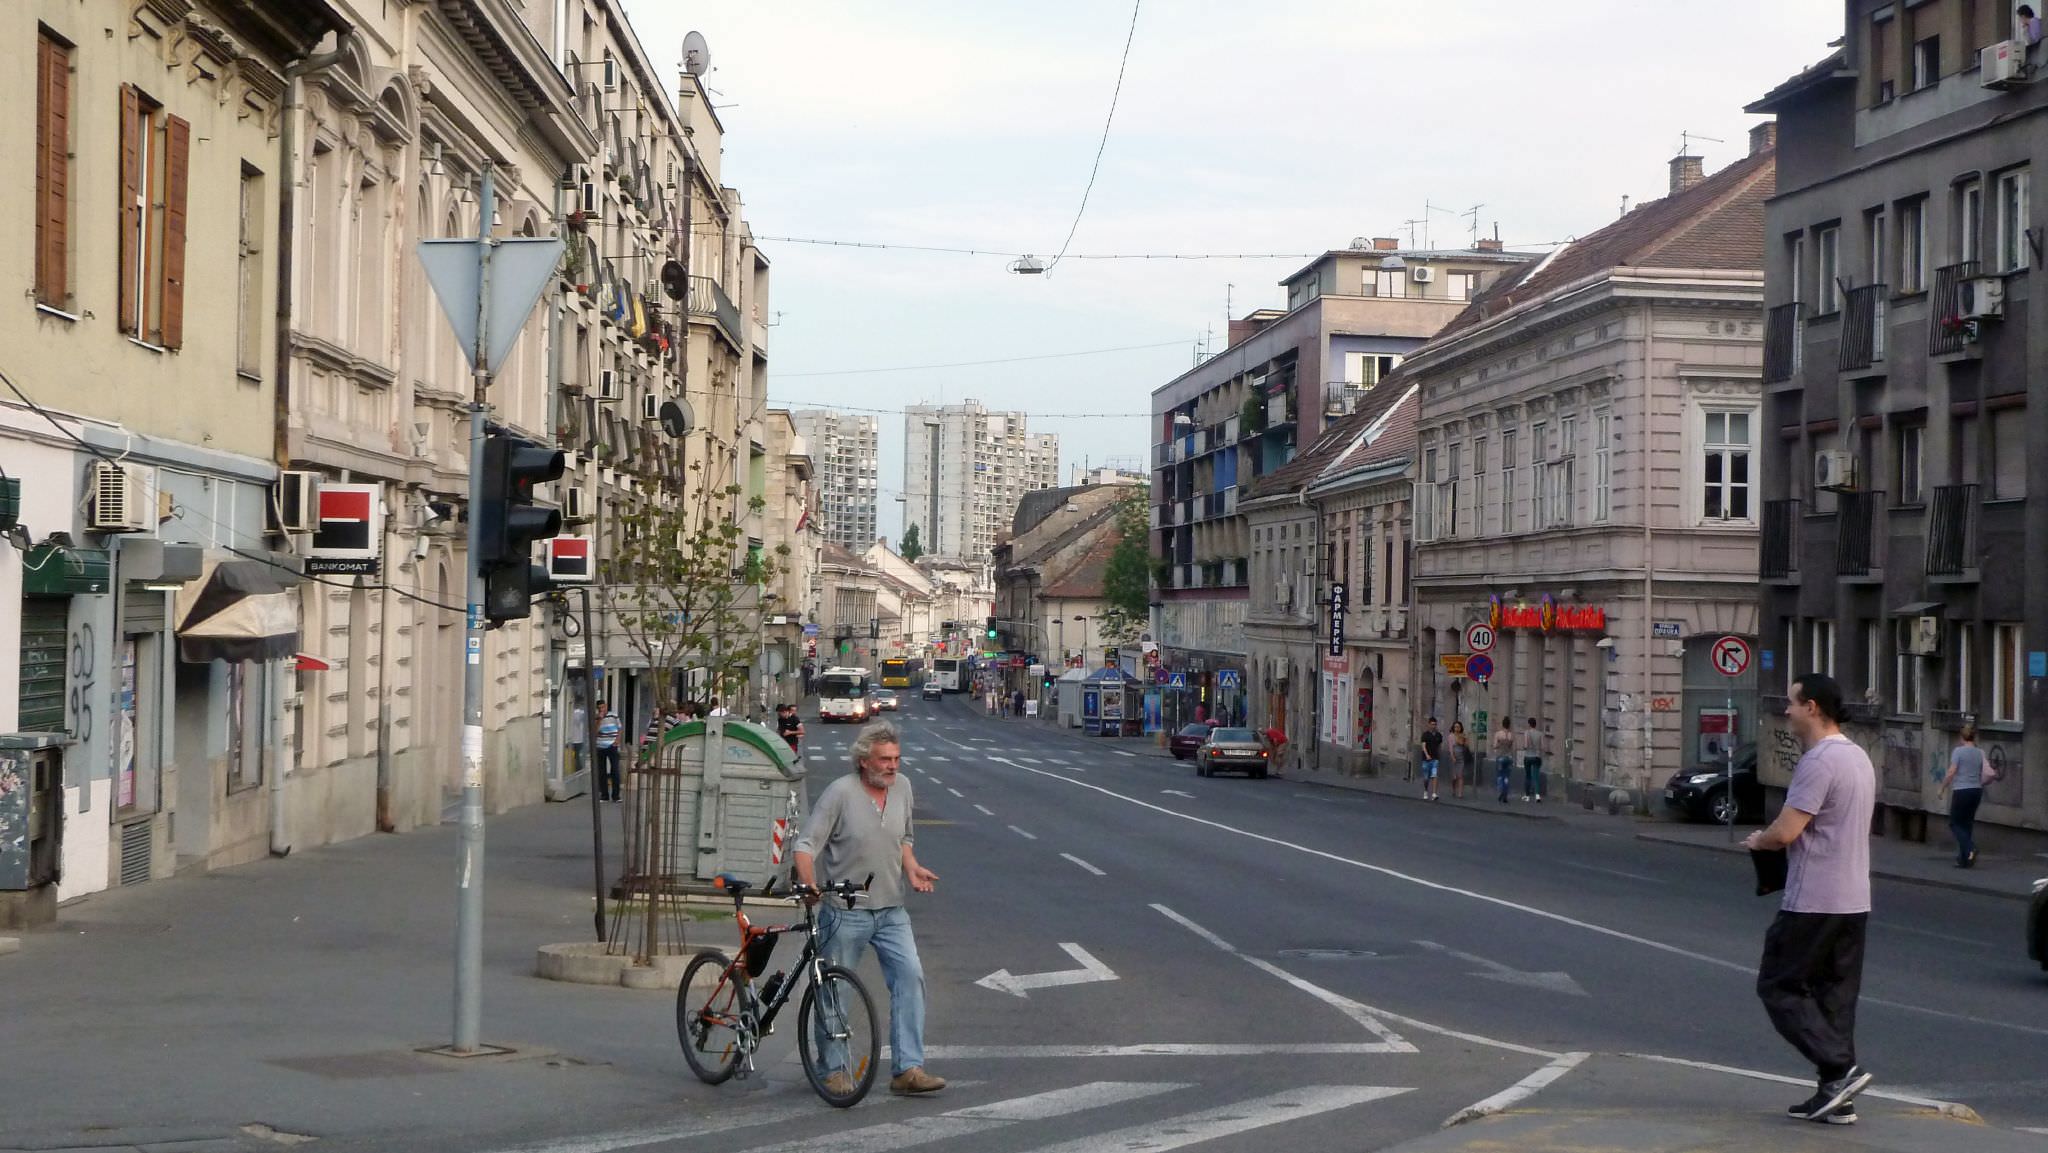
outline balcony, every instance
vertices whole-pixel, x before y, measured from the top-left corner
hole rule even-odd
[[[1282,393],[1271,396],[1266,402],[1266,429],[1269,431],[1292,425],[1295,419],[1292,394]]]
[[[1875,377],[1884,375],[1886,324],[1885,303],[1889,286],[1879,283],[1848,290],[1843,302],[1838,367],[1841,372],[1855,378]]]
[[[768,326],[756,318],[748,320],[748,335],[751,348],[755,355],[766,358],[768,350]]]
[[[691,276],[689,280],[687,306],[692,318],[713,320],[735,352],[744,351],[741,315],[717,280],[703,276]]]
[[[1928,332],[1928,352],[1931,357],[1971,358],[1977,356],[1979,346],[1973,338],[1973,328],[1961,323],[1951,326],[1944,323],[1950,317],[1960,317],[1960,293],[1962,280],[1979,275],[1980,262],[1970,261],[1940,267],[1936,270],[1930,305]]]
[[[1947,578],[1952,581],[1975,581],[1978,577],[1976,517],[1978,507],[1979,486],[1972,484],[1937,486],[1933,491],[1929,507],[1926,540],[1926,573],[1930,578]]]
[[[1232,515],[1237,511],[1237,486],[1231,486],[1222,490],[1201,495],[1194,501],[1199,519],[1205,520]]]
[[[1840,578],[1862,581],[1880,580],[1882,576],[1882,548],[1885,539],[1880,514],[1884,506],[1885,493],[1881,491],[1843,492],[1837,494],[1837,527],[1836,575]]]
[[[1763,382],[1767,385],[1787,382],[1796,379],[1802,364],[1805,308],[1799,301],[1773,307],[1768,311],[1765,335],[1764,368]]]
[[[1798,569],[1797,526],[1799,522],[1800,502],[1794,499],[1764,501],[1760,537],[1760,576],[1766,581],[1789,580],[1796,581]]]
[[[1180,461],[1180,446],[1177,440],[1154,445],[1153,462],[1154,468],[1163,468],[1171,466]]]

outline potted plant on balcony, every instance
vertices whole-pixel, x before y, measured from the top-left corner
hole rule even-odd
[[[1977,343],[1980,338],[1980,323],[1977,319],[1951,314],[1942,317],[1939,323],[1943,334],[1952,338],[1959,337],[1964,343],[1971,344]]]
[[[1262,398],[1253,395],[1245,400],[1240,411],[1240,423],[1241,435],[1248,437],[1258,435],[1265,430],[1265,406]]]

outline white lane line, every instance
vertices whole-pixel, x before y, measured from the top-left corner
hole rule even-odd
[[[1117,755],[1121,755],[1127,757],[1135,757],[1136,754],[1123,750],[1113,750]]]
[[[1590,1054],[1583,1052],[1572,1052],[1563,1054],[1508,1088],[1462,1109],[1444,1121],[1441,1128],[1449,1128],[1464,1122],[1496,1114],[1521,1102],[1555,1081],[1587,1059]]]
[[[960,792],[957,788],[947,787],[947,791],[957,798],[961,798],[964,799],[964,794]]]
[[[995,1046],[949,1045],[926,1046],[925,1055],[930,1060],[979,1060],[1052,1059],[1177,1056],[1204,1057],[1363,1055],[1385,1054],[1386,1046],[1375,1042],[1303,1043],[1140,1043],[1117,1045],[1031,1045]]]
[[[1180,790],[1169,789],[1160,791],[1162,795],[1171,795],[1187,799],[1196,799],[1194,795]]]
[[[1028,840],[1038,840],[1037,836],[1015,825],[1008,825],[1009,829]]]
[[[2032,1127],[2021,1127],[2017,1131],[2033,1134],[2044,1135],[2048,1135],[2048,1127],[2042,1127],[2038,1128]]]
[[[1802,1078],[1689,1059],[1638,1053],[1623,1053],[1626,1057],[1789,1085],[1811,1085],[1812,1077]],[[1968,1105],[1880,1089],[1865,1089],[1859,1096],[1876,1098],[1930,1109],[1958,1119],[1976,1121],[1982,1119]]]
[[[1029,757],[1018,756],[1017,759],[1024,763],[1034,765],[1043,763],[1040,759]]]
[[[1409,1092],[1406,1088],[1353,1085],[1306,1086],[1263,1097],[1040,1147],[1030,1153],[1126,1153],[1139,1149],[1148,1153],[1176,1149],[1270,1126],[1351,1107]]]
[[[1297,989],[1335,1008],[1361,1026],[1381,1039],[1385,1053],[1414,1053],[1416,1049],[1391,1030],[1375,1013],[1363,1005],[1294,975],[1263,959],[1243,953],[1215,934],[1162,904],[1153,903],[1152,908],[1205,939],[1218,948],[1239,958]]]
[[[1569,860],[1560,860],[1560,864],[1583,871],[1601,874],[1619,878],[1656,884],[1666,883],[1659,878],[1637,873],[1591,865]]]
[[[945,763],[950,761],[949,757],[945,755],[933,755],[927,758],[931,761],[939,763]]]
[[[994,816],[994,812],[983,805],[977,803],[973,806],[985,816]]]
[[[926,775],[933,785],[943,785],[942,781],[934,776]]]
[[[1187,1088],[1186,1083],[1136,1083],[1096,1082],[943,1113],[913,1122],[890,1122],[837,1133],[824,1144],[836,1153],[880,1153],[969,1136],[1027,1121],[1041,1121]],[[821,1147],[817,1138],[803,1138],[748,1151],[752,1153],[808,1153]]]
[[[605,1153],[685,1140],[699,1136],[776,1124],[817,1115],[818,1104],[807,1092],[801,1099],[773,1107],[738,1110],[707,1118],[695,1118],[667,1126],[619,1131],[506,1148],[495,1153]],[[887,1107],[905,1099],[886,1095],[869,1097],[861,1108]]]
[[[1088,872],[1098,877],[1107,875],[1104,871],[1088,862],[1069,853],[1060,853],[1061,857],[1068,860]]]

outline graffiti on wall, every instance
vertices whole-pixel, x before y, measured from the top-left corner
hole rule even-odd
[[[1918,727],[1896,726],[1888,725],[1883,728],[1874,759],[1878,767],[1881,786],[1886,789],[1918,793],[1918,767],[1922,760],[1922,744],[1923,730]]]
[[[1770,752],[1770,765],[1781,777],[1789,778],[1804,752],[1796,735],[1783,722],[1768,725]]]
[[[95,647],[93,626],[89,622],[80,622],[73,634],[70,655],[70,687],[68,701],[72,722],[72,735],[80,742],[91,740],[94,729]]]

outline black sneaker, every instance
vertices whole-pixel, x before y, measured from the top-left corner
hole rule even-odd
[[[1836,1125],[1849,1125],[1857,1123],[1858,1119],[1853,1102],[1840,1105],[1829,1112],[1819,1116],[1814,1115],[1816,1109],[1826,1103],[1826,1097],[1817,1092],[1812,1098],[1788,1108],[1787,1115],[1795,1120],[1807,1120]]]
[[[1853,1066],[1843,1077],[1821,1083],[1817,1092],[1807,1104],[1815,1106],[1803,1114],[1806,1120],[1823,1121],[1839,1107],[1851,1102],[1855,1096],[1871,1083],[1873,1076],[1859,1066]]]
[[[1823,1118],[1824,1123],[1831,1125],[1852,1125],[1857,1123],[1859,1119],[1852,1102],[1838,1107]]]

